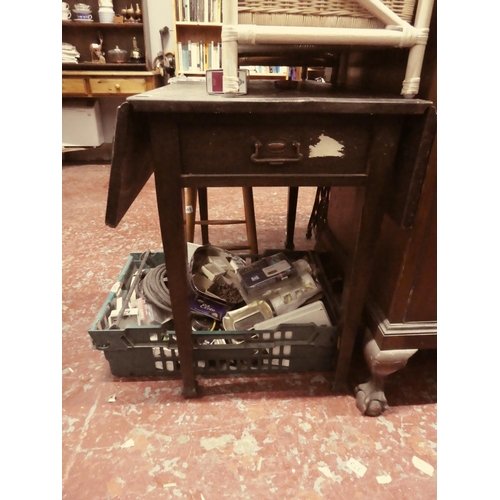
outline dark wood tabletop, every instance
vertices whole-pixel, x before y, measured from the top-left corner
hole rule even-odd
[[[205,82],[181,81],[127,98],[137,112],[182,112],[188,110],[192,112],[235,113],[247,112],[256,113],[328,113],[367,113],[422,114],[432,103],[425,100],[403,98],[397,95],[376,95],[357,90],[337,90],[327,83],[312,81],[298,82],[297,88],[292,90],[281,90],[276,88],[273,81],[250,80],[247,94],[232,96],[221,94],[207,94]],[[286,105],[292,103],[292,107]]]

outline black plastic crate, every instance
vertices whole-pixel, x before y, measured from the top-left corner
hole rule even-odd
[[[216,375],[274,373],[309,371],[331,371],[337,349],[337,327],[318,327],[312,324],[285,324],[269,330],[229,331],[192,331],[194,372],[201,375]],[[162,325],[127,326],[121,329],[110,329],[108,319],[117,297],[126,295],[131,285],[133,275],[139,268],[141,261],[141,253],[131,253],[109,295],[88,332],[94,348],[103,351],[113,375],[120,377],[145,376],[181,376],[181,370],[175,333]],[[336,324],[337,314],[335,304],[330,300],[331,292],[319,259],[314,252],[286,252],[291,258],[296,259],[306,255],[317,270],[317,277],[324,291],[323,301],[332,323]],[[150,254],[149,262],[154,266],[164,263],[163,251]]]

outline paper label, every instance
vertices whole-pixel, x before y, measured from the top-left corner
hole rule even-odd
[[[379,484],[387,484],[391,482],[392,480],[391,476],[389,475],[385,475],[383,476],[377,476],[376,479]]]
[[[267,277],[273,276],[279,273],[287,271],[291,268],[287,261],[280,261],[270,266],[266,267],[262,270]]]
[[[363,477],[367,469],[365,466],[353,458],[350,458],[346,465],[347,467],[357,474],[358,477]]]
[[[412,457],[412,462],[415,467],[426,474],[430,475],[431,477],[434,473],[434,469],[431,465],[426,462],[415,456]]]

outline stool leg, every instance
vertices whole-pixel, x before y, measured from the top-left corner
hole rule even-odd
[[[197,188],[185,188],[185,226],[186,238],[187,242],[193,242],[194,240],[195,222],[196,212]]]
[[[199,207],[200,221],[208,221],[208,211],[207,188],[205,187],[198,187],[198,197]],[[209,244],[209,229],[208,225],[201,225],[202,244],[205,245]]]
[[[299,187],[288,187],[288,201],[287,218],[286,237],[285,248],[291,250],[294,248],[294,232],[296,219],[296,215],[298,195]]]
[[[242,187],[246,224],[247,238],[250,248],[252,254],[258,254],[258,249],[256,228],[255,215],[253,193],[252,187]]]

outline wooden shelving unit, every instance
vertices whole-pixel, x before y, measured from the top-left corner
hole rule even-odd
[[[127,29],[143,29],[143,23],[136,22],[116,23],[101,23],[97,21],[88,22],[82,21],[72,20],[67,21],[62,21],[62,26],[65,27],[91,29],[99,28],[124,30]]]
[[[90,5],[94,21],[88,22],[72,20],[68,21],[62,21],[62,41],[73,45],[80,55],[77,63],[62,63],[62,97],[76,97],[127,96],[153,89],[161,84],[161,78],[158,72],[148,67],[146,63],[127,62],[123,63],[108,63],[102,64],[92,60],[90,49],[91,44],[100,42],[99,37],[103,39],[102,53],[107,59],[107,52],[117,47],[130,53],[133,47],[133,38],[136,38],[139,49],[145,54],[144,22],[104,23],[98,22],[98,13],[99,7],[98,0],[87,0],[86,4]],[[119,14],[119,4],[115,2],[114,13]],[[137,3],[142,11],[142,1],[133,2],[133,6]],[[77,1],[69,2],[71,11]]]
[[[196,9],[190,11],[190,18],[196,15],[195,19],[207,19],[214,16],[221,20],[221,22],[209,22],[205,20],[186,21],[187,11],[182,9],[183,0],[174,0],[173,5],[173,17],[175,21],[174,31],[175,41],[176,75],[183,74],[187,76],[205,76],[206,69],[221,69],[221,45],[222,13],[212,13],[210,9],[206,15],[204,10],[211,0],[184,0],[187,10],[192,2],[194,6],[201,1],[203,5],[202,13],[196,14]],[[269,79],[286,78],[285,74],[267,72],[250,72],[250,78]],[[204,63],[197,67],[197,63],[200,57],[204,57]],[[203,44],[203,50],[198,49]]]

